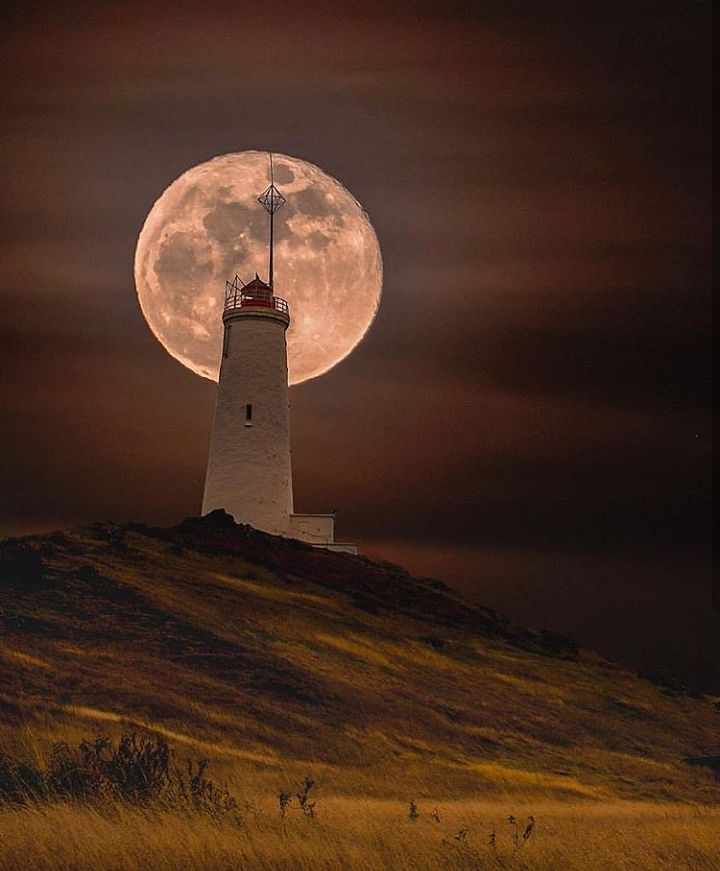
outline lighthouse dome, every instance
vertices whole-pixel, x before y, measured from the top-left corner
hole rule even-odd
[[[254,295],[254,292],[260,291],[260,296],[265,295],[261,292],[271,292],[270,286],[257,276],[256,272],[255,278],[243,287],[243,293],[250,296]]]

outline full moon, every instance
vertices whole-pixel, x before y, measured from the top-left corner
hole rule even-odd
[[[140,306],[152,332],[170,354],[195,373],[212,380],[218,380],[222,337],[222,311],[226,280],[232,280],[236,273],[246,282],[258,275],[268,281],[268,214],[256,200],[269,184],[269,156],[266,152],[246,151],[220,156],[189,169],[163,192],[145,219],[136,247],[134,273]],[[287,333],[289,381],[293,385],[325,373],[351,352],[367,332],[379,305],[382,283],[382,261],[377,237],[362,206],[340,183],[313,164],[297,158],[273,153],[274,181],[288,202],[275,216],[274,292],[289,302],[291,323]]]

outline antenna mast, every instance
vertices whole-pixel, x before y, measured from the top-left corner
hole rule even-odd
[[[257,200],[266,209],[269,214],[269,283],[271,290],[273,287],[273,259],[274,237],[274,215],[287,201],[275,186],[274,183],[273,160],[272,153],[269,153],[270,171],[270,185]]]

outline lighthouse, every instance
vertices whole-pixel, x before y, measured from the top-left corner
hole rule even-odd
[[[227,281],[222,315],[223,329],[222,355],[202,508],[203,515],[215,509],[223,509],[240,522],[270,533],[299,539],[329,549],[357,553],[357,546],[334,542],[334,514],[295,514],[293,507],[287,353],[286,334],[291,318],[288,302],[274,294],[273,268],[274,216],[287,201],[274,184],[270,155],[270,185],[257,200],[269,213],[269,258],[267,283],[257,275],[247,284],[236,274],[232,281]]]
[[[290,517],[293,513],[286,335],[290,320],[287,303],[273,294],[271,286],[257,278],[242,287],[237,277],[227,286],[223,315],[223,336],[222,355],[202,513],[221,507],[238,520],[268,532],[283,535],[290,535]]]

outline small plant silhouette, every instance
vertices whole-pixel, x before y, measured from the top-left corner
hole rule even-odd
[[[297,793],[297,797],[300,808],[306,817],[314,820],[316,801],[310,801],[309,798],[310,792],[314,785],[314,779],[306,778],[302,784],[301,791]]]
[[[468,837],[470,829],[466,826],[462,826],[453,837],[453,842],[448,842],[443,839],[443,843],[448,845],[454,850],[464,857],[463,862],[466,862],[468,858],[472,858],[476,864],[473,867],[481,868],[481,857],[479,853],[470,842]]]
[[[307,776],[300,786],[298,791],[295,796],[297,800],[297,806],[307,818],[311,820],[315,818],[316,800],[310,800],[310,794],[316,782]],[[278,802],[282,821],[286,819],[288,810],[293,807],[293,797],[288,793],[283,791],[278,794]]]
[[[507,819],[508,824],[512,827],[512,836],[515,850],[517,850],[519,846],[519,840],[520,836],[519,829],[519,825],[515,817],[511,813]]]
[[[227,789],[218,788],[211,780],[205,778],[204,773],[208,765],[208,760],[200,759],[196,765],[188,758],[185,775],[177,771],[178,788],[183,801],[187,805],[191,806],[196,810],[217,818],[237,808],[237,802]]]
[[[528,841],[533,834],[535,829],[535,821],[534,816],[530,815],[527,820],[525,828],[523,832],[522,839],[520,846],[524,846]]]
[[[408,815],[410,820],[415,821],[419,818],[419,812],[418,807],[414,800],[410,800],[409,807],[409,811]]]
[[[508,815],[507,821],[512,827],[512,836],[514,847],[514,851],[521,849],[528,841],[532,836],[535,830],[535,820],[533,815],[528,816],[525,826],[521,835],[520,825],[516,818],[512,815]]]
[[[441,818],[438,810],[436,806],[432,811],[431,818],[432,818],[434,822],[439,823],[441,822]]]

